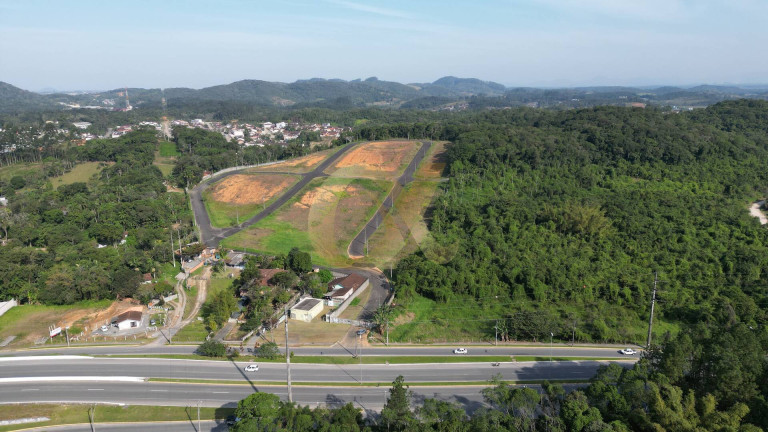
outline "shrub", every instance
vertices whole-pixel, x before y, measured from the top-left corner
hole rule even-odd
[[[206,341],[198,347],[198,353],[201,355],[211,357],[221,357],[225,356],[226,352],[226,346],[222,342],[211,339]]]

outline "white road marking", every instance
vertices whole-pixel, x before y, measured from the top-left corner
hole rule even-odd
[[[87,389],[89,391],[104,391],[104,389],[89,389],[91,388]]]

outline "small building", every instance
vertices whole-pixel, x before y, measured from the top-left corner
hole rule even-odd
[[[83,130],[84,130],[91,126],[91,123],[89,122],[73,122],[73,125],[77,128]]]
[[[228,257],[225,261],[225,263],[228,267],[237,268],[241,270],[245,269],[245,261],[243,253],[230,253]]]
[[[369,283],[369,279],[362,276],[356,273],[353,273],[346,276],[332,280],[328,285],[330,294],[334,291],[340,290],[351,289],[350,294],[358,290],[366,288]]]
[[[137,310],[132,311],[128,311],[121,314],[112,322],[121,330],[140,327],[142,319],[142,312]]]
[[[323,300],[312,298],[305,298],[290,309],[290,317],[295,320],[309,322],[322,312],[323,308]]]
[[[6,197],[2,196],[0,196],[0,205],[5,206],[9,205],[8,204],[8,201]]]

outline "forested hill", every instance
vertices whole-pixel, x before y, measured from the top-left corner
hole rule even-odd
[[[497,317],[503,339],[538,339],[553,333],[557,339],[591,341],[644,342],[654,271],[659,275],[658,333],[689,323],[702,322],[714,325],[739,321],[763,330],[768,306],[765,269],[768,262],[768,231],[748,214],[749,203],[765,197],[768,183],[768,102],[738,101],[719,104],[695,114],[665,114],[661,111],[604,107],[563,112],[508,110],[469,115],[448,124],[431,125],[432,135],[454,141],[447,152],[449,181],[432,207],[430,228],[434,243],[425,242],[423,251],[402,260],[397,269],[396,286],[399,302],[423,304],[423,297],[437,302],[433,313],[401,328],[402,334],[485,334],[493,338]],[[387,126],[357,131],[362,137],[374,130],[378,137],[406,133],[404,124],[387,131]]]

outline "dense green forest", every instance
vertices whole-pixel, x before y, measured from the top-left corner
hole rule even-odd
[[[445,124],[380,125],[356,129],[356,136],[384,138],[411,134],[453,140],[447,152],[449,181],[433,205],[430,217],[431,242],[398,264],[395,284],[399,303],[421,307],[425,298],[435,302],[432,315],[424,315],[399,330],[402,338],[424,335],[439,327],[452,334],[484,334],[492,339],[497,326],[501,340],[548,338],[551,331],[560,340],[643,342],[654,272],[660,274],[658,317],[670,324],[737,321],[756,327],[765,324],[767,301],[764,269],[768,261],[767,230],[748,214],[747,204],[766,195],[768,148],[768,103],[753,101],[726,102],[693,114],[667,114],[651,109],[598,108],[560,112],[533,110],[503,110],[459,117]]]
[[[617,432],[639,431],[658,432],[705,432],[709,431],[758,432],[768,427],[768,413],[765,352],[768,340],[765,330],[757,332],[740,323],[719,327],[698,326],[666,340],[629,369],[615,363],[601,367],[586,387],[565,389],[561,385],[544,382],[541,386],[512,386],[495,376],[481,392],[485,405],[479,408],[470,401],[464,404],[429,398],[416,400],[401,376],[394,381],[381,414],[373,413],[364,420],[359,410],[351,404],[329,409],[304,407],[281,401],[277,395],[256,392],[239,402],[235,414],[242,419],[231,429],[237,431],[397,431],[476,432],[503,431],[580,432],[584,431]]]
[[[16,298],[24,302],[67,304],[82,300],[140,296],[138,289],[143,273],[154,273],[160,265],[173,261],[170,243],[172,228],[176,239],[192,239],[192,219],[185,194],[167,192],[161,172],[152,164],[157,143],[155,130],[141,130],[113,140],[95,140],[82,147],[69,148],[67,159],[74,161],[97,161],[105,163],[97,180],[62,185],[53,190],[50,182],[39,181],[32,187],[13,189],[7,207],[0,207],[0,218],[5,246],[0,249],[0,299]]]

